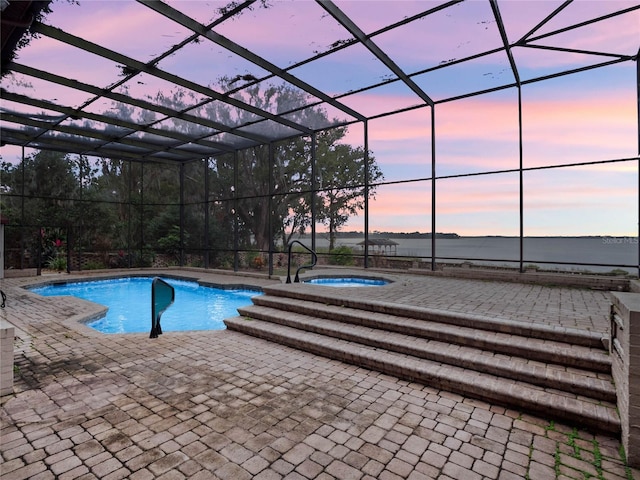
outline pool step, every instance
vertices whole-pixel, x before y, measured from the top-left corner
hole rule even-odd
[[[401,315],[390,304],[378,305],[374,302],[358,301],[364,309],[341,305],[346,302],[331,295],[323,296],[312,290],[307,300],[301,288],[268,287],[266,295],[253,298],[253,305],[238,310],[241,316],[224,320],[228,328],[296,348],[458,393],[583,426],[593,430],[617,434],[621,427],[615,404],[616,396],[610,372],[609,358],[600,338],[591,334],[570,329],[552,329],[556,338],[579,338],[577,343],[549,339],[549,330],[517,322],[477,317],[476,328],[468,327],[469,315],[461,315],[459,326],[454,323],[455,316],[446,311],[446,322],[423,318],[443,313],[399,306],[403,311]]]

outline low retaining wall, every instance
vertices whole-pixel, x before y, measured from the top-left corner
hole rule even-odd
[[[482,269],[458,267],[445,267],[441,270],[409,269],[406,273],[483,280],[506,281],[519,283],[557,286],[579,288],[586,288],[598,290],[626,292],[630,290],[630,279],[626,277],[581,274],[540,272],[534,271],[520,272],[516,270]]]
[[[0,319],[0,396],[5,396],[13,393],[13,379],[14,357],[14,347],[15,329],[13,325],[4,319]]]
[[[611,331],[610,352],[612,364],[612,374],[616,386],[617,402],[622,428],[622,443],[624,447],[629,465],[636,468],[640,467],[640,293],[626,293],[612,292],[611,319]]]

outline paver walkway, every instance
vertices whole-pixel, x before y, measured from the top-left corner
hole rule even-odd
[[[76,321],[96,311],[94,306],[78,300],[37,296],[17,288],[35,279],[3,279],[0,286],[9,296],[1,315],[19,328],[15,393],[1,400],[0,474],[3,480],[32,479],[278,479],[413,479],[630,479],[639,472],[625,467],[621,459],[619,439],[592,434],[518,412],[302,352],[230,331],[169,332],[151,341],[146,334],[102,335]],[[377,299],[509,317],[606,331],[609,294],[605,292],[438,278],[399,276],[393,288],[343,289],[341,295],[372,295]],[[183,272],[218,283],[272,284],[272,280]]]

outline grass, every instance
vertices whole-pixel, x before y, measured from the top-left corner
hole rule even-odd
[[[623,445],[620,445],[619,450],[619,454],[623,461],[625,465],[625,471],[627,478],[627,480],[634,480],[633,475],[631,469],[627,464],[626,454]]]
[[[558,430],[553,421],[544,427],[548,438],[551,438],[550,432],[554,433],[553,438],[556,439],[556,447],[554,453],[554,469],[556,478],[576,478],[605,480],[608,478],[603,469],[603,462],[621,462],[624,468],[627,480],[633,480],[633,473],[631,468],[627,464],[624,448],[620,445],[619,454],[619,458],[612,457],[608,458],[603,456],[598,439],[587,434],[587,438],[583,438],[580,431],[575,428],[566,434]],[[575,463],[570,465],[563,461],[563,452],[569,452],[564,454],[581,461],[592,466],[593,470],[582,470],[576,467]],[[575,472],[575,475],[568,475],[568,471]],[[533,480],[527,471],[527,479]],[[564,446],[569,447],[568,449],[562,447]]]
[[[577,446],[575,440],[580,437],[579,436],[577,429],[574,428],[572,432],[569,435],[567,444],[573,449],[574,453],[574,457],[578,459],[581,459],[580,452],[580,448]]]
[[[593,439],[592,443],[593,445],[594,461],[594,465],[596,468],[599,477],[603,477],[602,462],[602,455],[599,448],[599,445],[596,439]]]

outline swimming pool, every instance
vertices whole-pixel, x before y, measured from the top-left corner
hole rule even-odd
[[[104,317],[88,322],[87,325],[103,333],[130,333],[149,332],[151,328],[151,286],[153,277],[127,277],[122,278],[64,283],[29,288],[32,292],[45,296],[76,296],[108,307],[107,313]],[[161,315],[162,332],[175,331],[204,330],[221,330],[226,328],[223,319],[238,315],[237,308],[252,304],[251,297],[262,294],[259,290],[241,289],[232,289],[228,290],[200,285],[196,282],[162,277],[175,289],[175,302]]]
[[[389,281],[381,279],[358,277],[326,277],[324,278],[317,278],[306,280],[304,280],[304,283],[318,284],[319,285],[337,287],[353,287],[376,286],[388,285]]]

